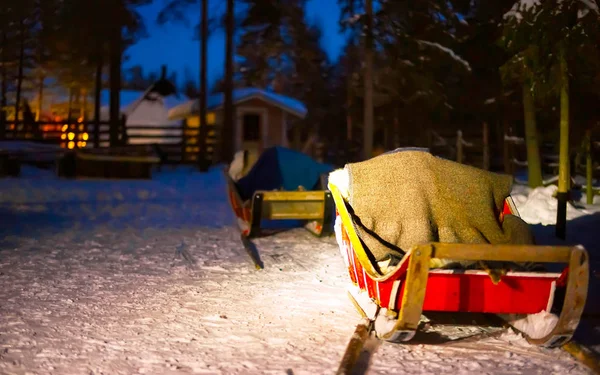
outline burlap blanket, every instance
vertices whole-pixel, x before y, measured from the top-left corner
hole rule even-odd
[[[359,236],[377,261],[382,261],[391,256],[401,258],[412,246],[430,242],[512,244],[532,243],[533,239],[526,223],[516,217],[511,217],[502,224],[498,220],[505,199],[511,192],[512,177],[490,172],[436,157],[427,152],[417,151],[399,151],[381,155],[366,161],[345,165],[349,175],[349,195],[348,199]],[[443,266],[454,262],[448,261],[437,265]]]

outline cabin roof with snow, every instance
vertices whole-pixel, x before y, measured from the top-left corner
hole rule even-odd
[[[254,99],[260,100],[279,108],[300,118],[304,118],[307,113],[307,108],[303,103],[293,98],[271,92],[257,88],[241,88],[233,90],[233,103],[237,104]],[[195,99],[174,107],[169,112],[169,119],[180,119],[199,112],[199,101]],[[224,93],[210,95],[207,99],[207,110],[212,111],[222,109],[224,102]]]
[[[129,107],[138,101],[143,99],[147,91],[137,90],[120,90],[120,109],[122,114],[127,114]],[[171,109],[188,101],[190,99],[186,96],[182,95],[178,96],[170,95],[162,98],[167,109]],[[101,107],[108,108],[110,103],[110,90],[104,88],[101,92]]]

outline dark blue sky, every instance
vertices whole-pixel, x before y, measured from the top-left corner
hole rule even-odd
[[[138,9],[145,21],[149,36],[141,40],[126,51],[127,60],[124,64],[124,69],[138,64],[143,66],[145,72],[159,71],[161,65],[166,64],[169,71],[177,71],[178,85],[183,82],[185,69],[188,68],[193,78],[197,78],[199,74],[199,41],[193,39],[194,27],[199,19],[199,6],[190,7],[188,15],[188,25],[177,23],[171,23],[160,26],[156,24],[156,16],[167,0],[155,0],[152,4]],[[322,44],[332,61],[337,59],[344,42],[343,36],[339,31],[339,15],[340,11],[336,0],[309,0],[307,8],[307,18],[311,23],[316,22],[321,24],[323,32]],[[222,76],[224,60],[225,43],[223,30],[218,30],[210,37],[208,49],[208,72],[209,86]],[[208,8],[211,15],[223,14],[227,3],[223,0],[210,0]]]

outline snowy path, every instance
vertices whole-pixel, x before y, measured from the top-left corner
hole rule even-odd
[[[203,175],[186,171],[162,172],[154,181],[62,181],[48,173],[30,170],[23,178],[0,180],[0,374],[183,374],[333,374],[359,318],[344,293],[347,277],[334,238],[318,239],[299,229],[255,240],[266,268],[256,272],[241,244],[225,199],[223,182],[218,171]],[[589,372],[563,352],[532,347],[516,334],[508,333],[499,338],[489,338],[476,342],[440,346],[412,343],[408,345],[382,344],[374,358],[371,373],[470,373],[585,374]]]

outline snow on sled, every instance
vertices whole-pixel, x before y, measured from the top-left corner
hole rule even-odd
[[[292,220],[297,221],[312,233],[318,236],[330,233],[333,229],[333,215],[334,203],[330,192],[325,189],[326,175],[334,168],[315,161],[305,154],[282,147],[273,147],[265,150],[247,173],[240,178],[240,170],[244,168],[244,162],[239,160],[243,154],[239,152],[229,169],[225,172],[228,183],[228,197],[243,236],[248,238],[258,235],[261,230],[261,226],[265,221]]]
[[[330,174],[328,186],[334,198],[336,209],[335,231],[338,244],[352,283],[349,295],[360,313],[374,322],[374,328],[379,338],[390,341],[409,341],[420,328],[421,314],[454,313],[497,314],[522,333],[530,343],[550,347],[560,346],[570,340],[578,324],[586,301],[589,275],[587,251],[581,247],[536,246],[526,223],[520,219],[510,196],[512,178],[438,158],[426,152],[396,151],[363,162],[350,164]],[[547,264],[562,265],[555,273],[546,270]]]

